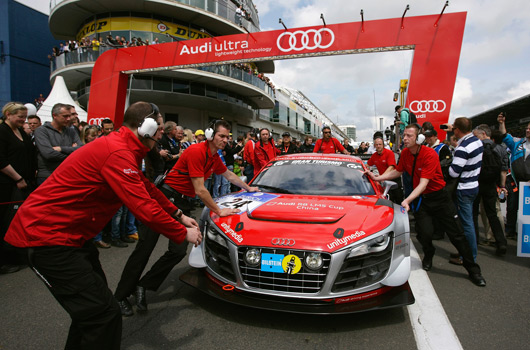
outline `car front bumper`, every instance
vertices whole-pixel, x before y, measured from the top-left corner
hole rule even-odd
[[[225,285],[210,274],[204,269],[191,268],[179,277],[181,281],[213,297],[239,305],[261,309],[294,313],[313,314],[343,314],[398,307],[413,304],[415,300],[408,282],[400,286],[394,287],[385,287],[365,293],[343,297],[323,299],[311,299],[291,298],[282,296],[266,295],[239,290],[230,285]]]

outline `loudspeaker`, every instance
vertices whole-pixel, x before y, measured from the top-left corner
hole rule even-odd
[[[139,125],[138,130],[138,134],[142,137],[147,138],[151,138],[157,133],[158,129],[158,124],[155,119],[159,114],[159,109],[155,104],[151,103],[150,104],[152,108],[152,112],[144,118],[143,122]],[[150,116],[154,115],[154,117]]]

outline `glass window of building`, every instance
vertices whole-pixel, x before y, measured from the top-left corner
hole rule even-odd
[[[152,79],[151,77],[137,76],[137,75],[132,78],[132,87],[133,89],[152,90]]]
[[[166,91],[171,92],[172,90],[172,83],[171,78],[155,77],[153,77],[153,90]]]
[[[194,95],[203,96],[205,96],[205,85],[201,83],[191,83],[190,86],[190,93]]]
[[[177,79],[173,79],[173,92],[180,93],[189,94],[190,87],[188,81],[179,80]]]

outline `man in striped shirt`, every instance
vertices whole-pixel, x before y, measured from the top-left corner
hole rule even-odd
[[[463,117],[455,119],[453,126],[454,135],[458,140],[458,144],[454,154],[453,160],[449,170],[449,175],[454,178],[458,178],[457,195],[457,204],[458,214],[461,220],[465,235],[471,247],[473,256],[476,262],[477,252],[477,240],[473,220],[473,203],[479,191],[478,179],[481,167],[483,152],[483,146],[481,141],[472,134],[472,123],[470,119]]]

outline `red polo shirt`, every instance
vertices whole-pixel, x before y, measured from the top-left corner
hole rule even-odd
[[[421,178],[425,178],[430,180],[424,192],[422,193],[426,194],[438,191],[444,188],[446,183],[444,181],[438,156],[435,150],[426,146],[421,146],[416,162],[413,180],[413,188],[417,187]],[[396,170],[400,172],[407,172],[408,174],[412,174],[412,169],[414,162],[414,156],[407,147],[402,152],[399,162],[397,165]]]
[[[209,141],[199,143],[189,146],[182,154],[177,162],[166,177],[164,182],[181,194],[191,197],[195,197],[196,193],[191,180],[192,177],[204,177],[204,181],[214,173],[219,175],[228,170],[220,158],[218,152],[212,155],[209,146]]]
[[[335,138],[331,137],[328,141],[324,141],[323,138],[316,141],[313,153],[337,153],[337,151],[342,153],[345,149],[339,141]]]
[[[380,175],[386,171],[389,166],[396,166],[395,158],[394,153],[390,150],[384,148],[380,156],[377,152],[373,154],[367,163],[370,167],[371,166],[375,165]]]

